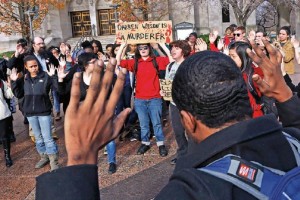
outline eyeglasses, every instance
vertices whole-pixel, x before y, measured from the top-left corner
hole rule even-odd
[[[144,50],[148,50],[150,48],[147,46],[142,46],[137,48],[139,49],[137,50],[141,50],[139,51]]]
[[[239,33],[235,34],[234,32],[233,36],[236,37],[234,36],[240,37],[242,35]]]

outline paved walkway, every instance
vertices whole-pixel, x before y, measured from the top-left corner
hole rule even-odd
[[[118,169],[117,173],[110,175],[107,173],[108,165],[106,162],[106,156],[100,151],[98,161],[99,181],[101,189],[101,197],[105,200],[113,199],[117,200],[137,199],[145,200],[153,198],[167,182],[169,177],[173,171],[173,167],[169,163],[176,153],[176,143],[170,126],[165,126],[164,131],[166,134],[166,144],[169,149],[169,155],[164,158],[160,157],[158,153],[158,149],[152,140],[152,148],[144,155],[135,155],[140,142],[131,142],[127,141],[121,142],[117,141],[117,159]],[[23,116],[18,112],[14,114],[14,130],[16,134],[17,140],[12,146],[12,157],[14,164],[11,168],[5,168],[2,151],[1,149],[0,156],[0,200],[33,200],[35,192],[35,177],[50,170],[49,166],[39,170],[34,169],[34,165],[38,161],[39,157],[32,142],[28,136],[28,126],[23,124]],[[60,139],[57,142],[59,147],[60,157],[59,162],[62,166],[66,166],[66,152],[64,146],[63,119],[56,124],[58,134]],[[297,67],[297,74],[290,76],[295,84],[300,82],[300,67]],[[88,119],[84,119],[86,120],[88,124]]]
[[[163,128],[166,135],[166,145],[169,150],[169,155],[163,158],[159,156],[157,147],[153,140],[151,149],[144,155],[136,155],[136,151],[140,144],[138,141],[133,142],[127,141],[121,142],[117,139],[117,162],[118,168],[116,173],[112,175],[108,174],[108,164],[102,150],[99,154],[98,162],[99,170],[99,181],[101,189],[102,199],[125,199],[123,197],[127,195],[129,199],[149,199],[154,197],[167,182],[169,177],[173,170],[173,166],[168,163],[176,152],[176,147],[175,140],[171,131],[170,125]],[[11,154],[14,164],[11,168],[6,168],[4,164],[4,160],[1,149],[0,162],[0,200],[33,200],[35,196],[35,177],[50,170],[49,165],[41,169],[34,169],[35,164],[39,158],[38,154],[28,135],[28,126],[23,124],[23,118],[20,112],[14,113],[14,129],[17,139],[16,143],[12,143],[12,152]],[[67,161],[64,143],[63,119],[56,124],[59,140],[57,140],[60,155],[59,162],[64,167]],[[86,119],[88,124],[88,119]]]

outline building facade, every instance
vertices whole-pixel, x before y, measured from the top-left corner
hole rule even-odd
[[[46,38],[46,44],[57,44],[61,41],[65,41],[70,38],[75,37],[81,37],[83,34],[95,36],[115,35],[115,29],[114,24],[116,20],[116,10],[111,3],[105,0],[67,0],[66,5],[63,9],[55,10],[51,10],[45,19],[40,30],[34,32],[35,34]],[[189,23],[193,25],[193,31],[195,31],[199,34],[205,34],[214,29],[218,30],[222,35],[228,25],[237,23],[231,6],[228,10],[224,10],[218,3],[207,1],[190,6],[183,2],[179,2],[178,0],[169,0],[167,8],[169,10],[169,14],[160,20],[171,20],[173,23],[173,29],[177,23],[178,24],[185,22]],[[2,44],[0,51],[14,50],[16,40],[21,37],[18,35],[7,36],[1,35],[0,40]],[[285,9],[281,9],[280,24],[289,25],[289,12]],[[247,28],[256,30],[256,19],[255,12],[253,12],[247,21]],[[300,29],[299,19],[300,19],[299,11],[296,15],[296,27]],[[176,40],[176,30],[173,30],[174,37]],[[149,18],[151,19],[151,14]]]

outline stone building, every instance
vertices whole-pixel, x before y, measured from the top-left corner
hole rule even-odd
[[[67,0],[67,4],[63,9],[57,10],[51,10],[49,14],[46,18],[40,30],[34,32],[35,34],[46,38],[46,44],[56,44],[61,41],[65,41],[70,38],[82,36],[84,34],[90,34],[94,36],[98,36],[115,35],[115,30],[114,25],[115,21],[116,11],[109,1],[102,0]],[[236,23],[235,17],[231,6],[228,10],[224,10],[217,3],[213,3],[206,1],[210,3],[199,3],[193,6],[187,7],[186,4],[177,0],[169,0],[168,7],[169,13],[170,14],[161,20],[172,20],[174,29],[174,26],[183,22],[191,23],[192,29],[199,34],[203,33],[207,33],[212,29],[217,29],[222,34],[230,24]],[[0,37],[1,46],[0,51],[5,51],[14,49],[16,40],[21,36],[17,35],[13,35],[9,37],[2,35]],[[281,10],[280,23],[285,25],[289,24],[289,12],[285,9]],[[250,28],[256,29],[256,19],[255,12],[253,12],[247,22],[247,27]],[[300,15],[298,11],[295,18],[296,30],[300,29]],[[176,38],[176,30],[173,30],[174,36]]]

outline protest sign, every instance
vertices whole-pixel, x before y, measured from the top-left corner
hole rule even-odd
[[[172,42],[172,22],[170,21],[146,21],[142,22],[120,22],[115,24],[116,36],[116,41],[119,45],[119,43],[127,41],[127,44],[146,43],[168,43]]]
[[[172,81],[168,79],[164,80],[166,79],[160,79],[160,87],[164,94],[163,99],[166,101],[172,101],[172,97],[171,93],[172,89]]]

